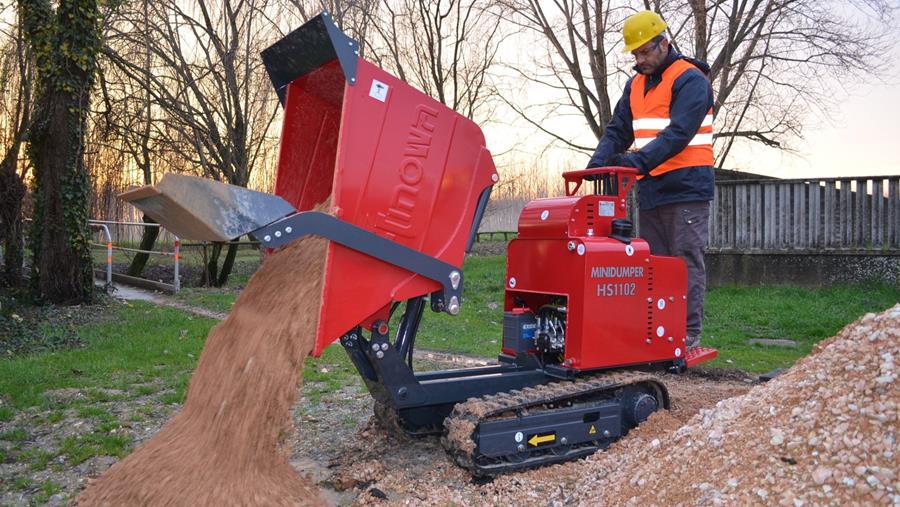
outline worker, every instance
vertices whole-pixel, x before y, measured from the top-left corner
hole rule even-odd
[[[709,203],[714,196],[714,183],[712,139],[713,92],[708,78],[709,66],[705,63],[682,55],[669,42],[665,34],[667,25],[657,13],[643,10],[627,18],[623,28],[625,50],[633,55],[637,74],[628,81],[588,167],[613,166],[635,167],[639,172],[638,190],[640,235],[647,241],[653,255],[679,256],[686,262],[688,271],[687,326],[686,346],[689,350],[699,345],[703,319],[706,278],[704,252],[708,238]]]

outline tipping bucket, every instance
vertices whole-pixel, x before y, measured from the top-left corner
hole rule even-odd
[[[278,197],[207,180],[169,175],[155,187],[144,187],[121,195],[165,226],[186,238],[222,241],[255,231],[295,211],[306,212],[329,200],[335,218],[458,268],[477,228],[497,173],[480,128],[468,119],[358,56],[358,44],[336,28],[325,12],[262,52],[263,61],[285,109],[275,189]],[[439,291],[443,283],[329,240],[314,355],[357,326],[370,327],[375,320],[387,319],[391,303]]]
[[[357,55],[359,44],[342,33],[324,12],[264,51],[262,58],[285,109],[275,192],[299,211],[309,210],[331,197],[332,211],[337,218],[456,266],[460,266],[498,173],[479,127],[473,122]],[[314,353],[318,356],[322,349],[361,323],[367,326],[377,318],[386,318],[390,303],[439,290],[439,283],[330,241],[327,254],[322,304]]]

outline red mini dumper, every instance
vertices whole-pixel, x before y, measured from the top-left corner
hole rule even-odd
[[[417,372],[412,368],[415,338],[426,309],[457,315],[463,302],[462,259],[473,242],[497,174],[479,126],[358,56],[358,43],[344,35],[324,12],[262,53],[263,60],[285,110],[275,196],[192,177],[168,175],[158,184],[122,195],[179,236],[221,242],[249,233],[270,249],[312,233],[329,239],[315,354],[339,339],[375,399],[375,413],[386,425],[409,434],[443,434],[442,442],[455,461],[476,475],[491,475],[578,458],[604,448],[660,408],[669,408],[669,395],[658,372],[679,372],[716,356],[714,349],[685,350],[686,268],[681,259],[651,255],[646,241],[632,237],[632,224],[627,220],[626,197],[636,178],[634,168],[608,167],[564,173],[566,196],[530,201],[519,218],[518,235],[508,246],[501,355],[494,365],[453,370]],[[328,201],[331,213],[309,211]]]

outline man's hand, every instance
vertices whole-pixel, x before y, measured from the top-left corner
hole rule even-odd
[[[635,167],[636,167],[635,163],[631,161],[631,160],[627,153],[619,153],[611,156],[605,161],[605,166]]]

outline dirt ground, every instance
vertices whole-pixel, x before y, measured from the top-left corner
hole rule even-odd
[[[316,410],[306,411],[303,406],[308,400],[302,399],[299,412],[304,414],[294,419],[299,433],[293,437],[295,451],[291,461],[297,469],[312,476],[322,490],[324,498],[332,505],[366,505],[370,504],[415,505],[427,504],[446,505],[451,501],[466,505],[492,504],[490,480],[475,480],[465,471],[454,464],[445,453],[437,437],[403,438],[388,433],[367,417],[362,417],[357,425],[347,424],[353,415],[371,412],[371,402],[367,393],[351,388],[322,402]],[[673,401],[673,409],[646,422],[647,430],[671,431],[681,426],[702,409],[714,407],[720,400],[746,393],[755,380],[737,371],[701,370],[690,373],[664,376]],[[553,477],[561,467],[555,466],[528,473]],[[549,497],[535,497],[534,505],[550,505]],[[514,474],[503,480],[514,479]]]
[[[437,437],[409,439],[388,434],[371,419],[372,399],[359,380],[354,379],[353,383],[317,398],[301,393],[293,412],[295,430],[285,444],[293,449],[290,462],[300,473],[309,475],[320,489],[322,498],[330,505],[363,505],[371,503],[410,505],[434,503],[446,505],[450,497],[469,505],[482,505],[490,484],[475,481],[447,457]],[[29,470],[28,466],[11,459],[0,465],[0,505],[21,506],[40,504],[66,505],[84,488],[88,480],[99,476],[119,459],[109,456],[98,456],[73,466],[60,458],[41,470]],[[666,377],[674,405],[669,417],[653,418],[645,424],[668,426],[687,420],[702,408],[713,407],[719,400],[747,392],[753,380],[738,371],[702,370],[695,373]],[[118,431],[132,439],[135,447],[150,439],[179,410],[179,406],[161,402],[159,397],[168,391],[162,391],[133,399],[118,399],[117,392],[108,392],[109,399],[94,404],[125,423]],[[96,423],[72,410],[67,410],[63,419],[50,419],[48,411],[31,409],[0,425],[0,431],[19,426],[29,427],[34,440],[26,443],[26,452],[57,452],[63,440],[91,433]],[[416,369],[452,368],[477,365],[478,359],[445,353],[423,352]],[[60,399],[83,398],[95,394],[68,388],[47,396]],[[49,481],[58,485],[59,491],[49,495],[36,486]],[[34,486],[20,487],[15,483],[28,476]],[[315,392],[316,382],[308,382],[303,386],[307,392]]]

